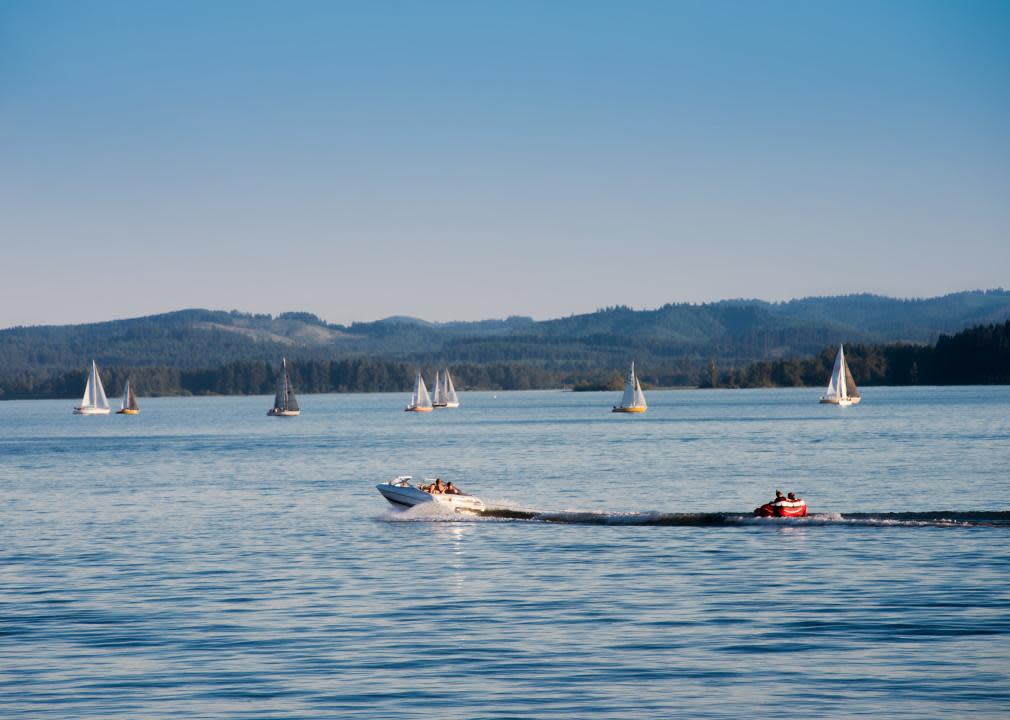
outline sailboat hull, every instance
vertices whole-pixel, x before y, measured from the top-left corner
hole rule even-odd
[[[822,397],[819,402],[822,404],[831,404],[845,407],[858,404],[861,399],[860,397],[844,399],[846,398]]]
[[[294,417],[300,415],[300,410],[283,410],[272,408],[267,413],[268,416],[283,417]]]
[[[620,413],[642,413],[646,412],[647,408],[641,407],[613,407],[611,412]]]
[[[121,409],[115,414],[132,415],[138,415],[140,410],[131,409]]]
[[[75,407],[73,413],[76,415],[106,415],[110,414],[110,408],[90,407]]]
[[[421,412],[423,413],[432,412],[433,408],[432,407],[416,406],[409,406],[405,408],[405,412]]]

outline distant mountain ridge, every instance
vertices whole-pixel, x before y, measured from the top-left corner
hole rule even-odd
[[[274,362],[282,357],[323,360],[369,356],[420,364],[515,363],[555,369],[613,368],[636,358],[642,368],[658,367],[692,373],[711,358],[724,365],[813,354],[840,342],[882,343],[895,342],[925,343],[972,325],[1002,322],[1010,318],[1010,292],[1000,289],[961,292],[927,299],[898,299],[868,294],[806,298],[784,302],[738,299],[699,304],[670,304],[648,311],[619,306],[542,322],[525,317],[469,322],[436,323],[403,316],[345,325],[330,324],[309,312],[286,312],[276,316],[200,309],[181,310],[164,314],[79,325],[16,327],[0,331],[0,384],[13,375],[49,373],[81,368],[94,356],[101,367],[137,367],[208,368],[238,361]]]

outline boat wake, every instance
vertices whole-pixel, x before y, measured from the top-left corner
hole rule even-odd
[[[510,507],[491,507],[478,514],[459,514],[433,503],[425,503],[405,511],[389,510],[378,519],[385,521],[429,522],[510,521],[556,524],[618,526],[745,526],[781,528],[792,527],[844,526],[916,527],[995,527],[1010,528],[1010,511],[955,511],[951,510],[916,512],[866,513],[815,513],[803,518],[757,518],[748,513],[731,512],[681,513],[653,512],[630,512],[620,513],[573,511],[552,512]]]

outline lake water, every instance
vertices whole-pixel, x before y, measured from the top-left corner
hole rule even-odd
[[[0,716],[29,718],[334,718],[1007,717],[1010,712],[1010,388],[867,388],[861,406],[845,409],[817,404],[818,390],[688,391],[650,392],[648,414],[629,417],[608,412],[619,393],[461,393],[462,408],[425,415],[401,412],[407,395],[303,396],[299,419],[267,418],[270,398],[142,398],[140,416],[74,417],[71,401],[0,402]],[[373,486],[402,472],[451,479],[492,505],[546,513],[528,521],[391,511]],[[806,497],[815,516],[806,520],[754,520],[745,516],[778,488]]]

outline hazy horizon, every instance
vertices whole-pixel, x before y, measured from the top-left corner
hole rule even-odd
[[[155,312],[130,315],[120,315],[77,322],[51,322],[0,326],[0,331],[18,327],[81,325],[109,322],[195,310],[203,310],[213,312],[236,312],[252,315],[269,315],[276,318],[285,313],[311,313],[330,325],[348,325],[358,322],[364,323],[399,317],[403,317],[435,324],[450,324],[460,322],[501,321],[514,317],[528,317],[537,322],[595,313],[614,306],[603,306],[582,309],[571,313],[539,317],[527,314],[516,313],[492,315],[486,317],[434,319],[407,313],[395,313],[378,317],[353,318],[345,322],[338,322],[308,308],[290,308],[282,310],[251,310],[235,307],[219,307],[181,306]],[[936,295],[908,296],[892,296],[879,293],[842,293],[834,295],[812,295],[782,299],[728,297],[702,301],[682,300],[672,300],[656,306],[641,307],[631,306],[626,303],[616,303],[617,306],[629,307],[632,311],[643,312],[656,310],[666,305],[690,305],[694,306],[726,302],[748,302],[782,304],[797,301],[857,295],[869,295],[897,300],[929,300],[963,293],[1008,292],[1002,287],[986,288],[966,288]]]
[[[400,2],[388,5],[299,2],[198,3],[14,2],[0,4],[0,232],[8,269],[0,289],[0,325],[78,324],[200,307],[271,313],[305,310],[338,325],[402,314],[439,322],[522,315],[544,320],[619,304],[638,308],[746,297],[776,300],[866,292],[901,297],[932,297],[969,288],[1007,286],[1010,272],[1010,4],[997,2],[808,4],[723,2],[537,3]]]

